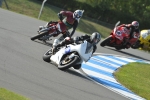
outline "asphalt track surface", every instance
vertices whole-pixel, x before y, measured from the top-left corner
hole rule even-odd
[[[66,71],[62,71],[58,69],[55,66],[45,62],[42,59],[43,54],[49,49],[51,44],[45,44],[39,41],[31,41],[30,38],[31,36],[35,35],[39,25],[44,25],[46,22],[30,17],[19,14],[12,12],[6,10],[0,9],[0,87],[8,89],[24,96],[33,100],[129,100],[129,99],[102,86],[95,83],[74,70],[70,69]],[[111,54],[127,56],[134,57],[150,61],[150,57],[148,53],[137,50],[132,49],[117,51],[114,49],[109,47],[105,48],[98,46],[97,53]],[[76,31],[76,35],[80,35],[82,34]]]

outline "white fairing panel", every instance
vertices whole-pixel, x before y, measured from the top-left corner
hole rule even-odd
[[[59,62],[61,58],[64,54],[65,52],[65,48],[63,48],[59,50],[56,54],[51,56],[50,60],[56,63],[57,64],[59,64]]]
[[[88,44],[90,44],[86,41],[84,41],[84,43],[77,45],[76,46],[70,45],[71,49],[71,53],[72,51],[76,51],[80,54],[79,55],[83,61],[85,61],[89,60],[92,55],[93,50],[93,46],[91,47],[90,48]],[[86,51],[90,51],[88,52],[86,54]]]
[[[82,61],[86,61],[85,62],[89,60],[92,55],[93,50],[93,46],[91,44],[86,41],[82,42],[84,43],[74,45],[70,44],[71,45],[67,45],[67,47],[64,47],[59,50],[56,54],[51,56],[50,60],[56,63],[56,64],[60,64],[59,63],[63,55],[69,53],[70,52],[74,52],[72,51],[78,52],[81,62],[82,64]]]
[[[57,26],[56,26],[59,31],[59,32],[63,32],[62,31],[60,27],[60,24],[58,22]]]

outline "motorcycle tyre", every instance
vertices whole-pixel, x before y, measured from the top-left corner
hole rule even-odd
[[[100,46],[104,47],[104,45],[105,47],[107,43],[109,43],[112,38],[110,35],[109,37],[105,38],[100,44]]]
[[[43,55],[43,59],[44,61],[49,63],[50,61],[50,57],[52,56],[52,52],[51,54],[47,53],[50,51],[46,51],[48,52]]]
[[[81,68],[81,64],[77,64],[79,65],[74,65],[73,68],[76,69],[80,69]]]
[[[116,51],[117,49],[118,51],[122,49],[121,47],[115,47]]]
[[[79,61],[79,60],[78,56],[74,56],[72,61],[64,65],[61,64],[63,60],[64,59],[61,60],[58,66],[58,69],[63,70],[69,69],[71,67]]]
[[[39,39],[40,38],[44,36],[44,35],[48,35],[49,34],[46,30],[46,32],[42,32],[39,34],[35,36],[31,37],[31,40]]]
[[[137,41],[136,44],[132,45],[131,48],[133,49],[137,49],[143,46],[140,44],[140,41]]]

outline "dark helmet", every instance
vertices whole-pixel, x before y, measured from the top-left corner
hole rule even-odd
[[[101,36],[98,32],[94,32],[94,34],[93,32],[90,38],[91,42],[92,43],[95,45],[101,40]]]
[[[138,29],[139,25],[139,22],[137,21],[133,21],[131,24],[136,28],[134,29]]]

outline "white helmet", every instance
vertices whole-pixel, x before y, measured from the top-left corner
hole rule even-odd
[[[138,29],[139,25],[139,22],[137,21],[133,21],[131,24],[136,28],[134,29]]]
[[[73,19],[74,17],[77,21],[78,20],[82,17],[84,10],[76,10],[73,14]]]

